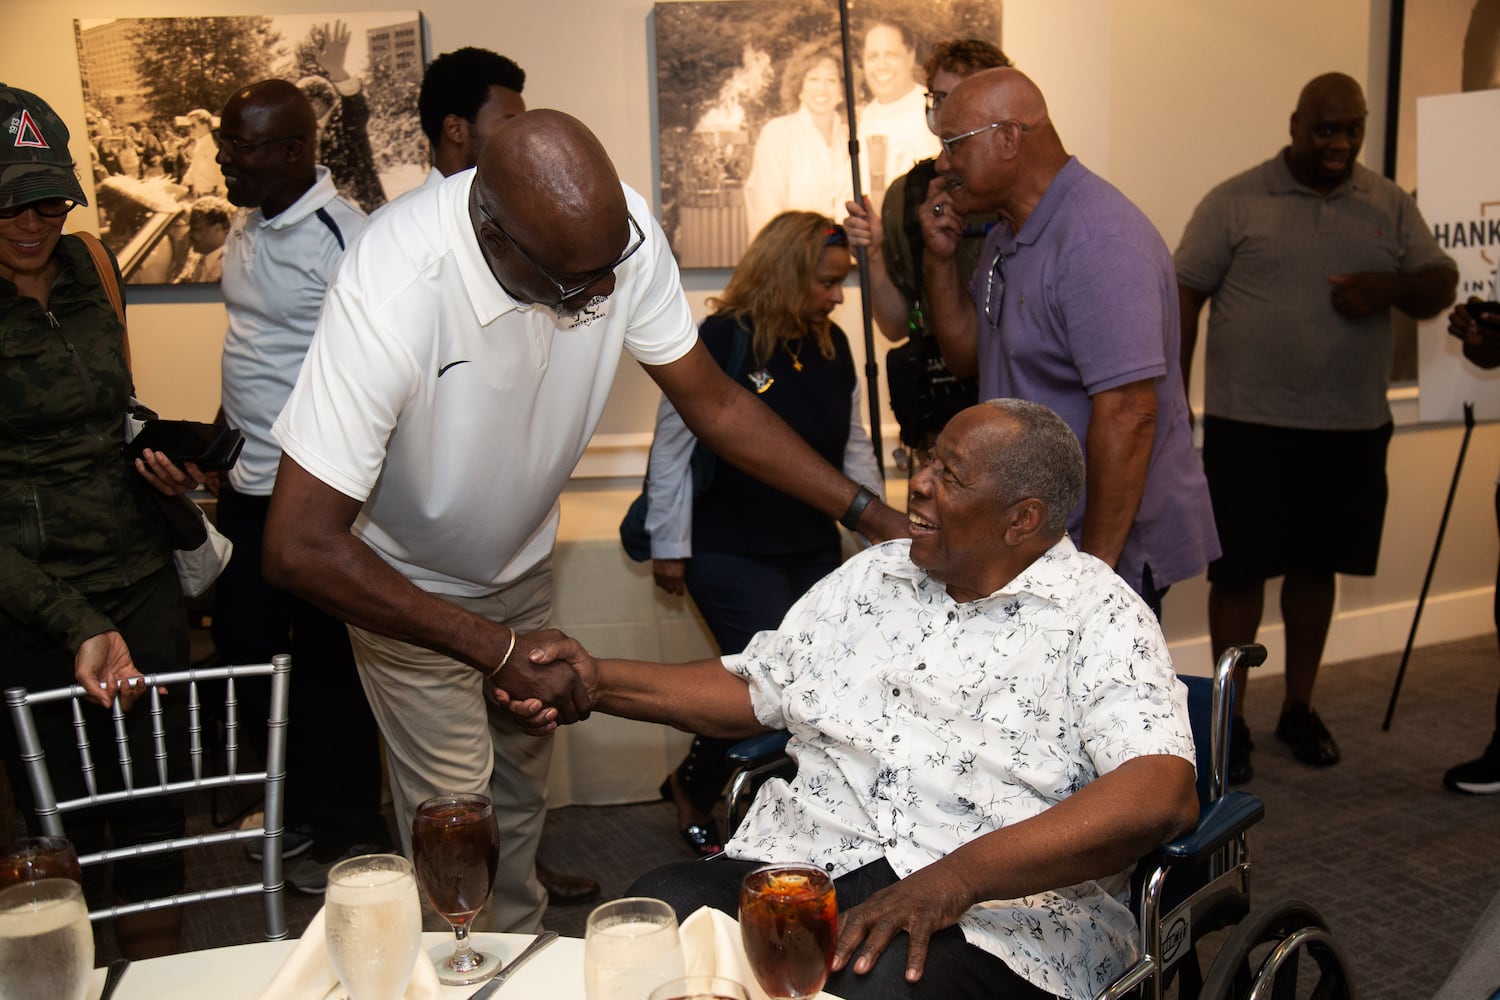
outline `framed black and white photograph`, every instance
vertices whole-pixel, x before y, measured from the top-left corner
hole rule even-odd
[[[657,4],[654,9],[662,223],[682,268],[733,268],[752,235],[775,214],[790,209],[817,211],[841,221],[853,187],[838,8],[834,0],[726,1]],[[878,206],[888,184],[918,160],[937,155],[940,143],[926,125],[922,64],[933,42],[965,36],[1001,43],[1001,0],[887,0],[850,4],[855,128],[860,147],[861,189]]]
[[[156,284],[217,282],[223,242],[234,207],[226,200],[213,135],[219,110],[236,89],[266,78],[294,81],[311,102],[319,120],[319,161],[329,168],[342,194],[368,212],[423,182],[429,161],[415,106],[425,62],[420,12],[402,11],[81,20],[74,21],[100,234],[119,260],[127,284]]]

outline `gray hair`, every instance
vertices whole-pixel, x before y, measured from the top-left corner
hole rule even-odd
[[[1066,530],[1067,518],[1080,501],[1085,481],[1085,465],[1081,447],[1075,433],[1056,412],[1043,404],[1017,399],[999,398],[985,401],[984,405],[1000,410],[1015,424],[1015,430],[1007,444],[990,458],[989,467],[993,482],[1007,495],[1002,498],[1009,504],[1032,496],[1040,500],[1046,509],[1045,530],[1060,535]]]

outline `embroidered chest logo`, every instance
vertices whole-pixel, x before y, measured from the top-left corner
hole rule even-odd
[[[469,363],[469,359],[465,359],[446,363],[439,368],[437,377],[440,378],[449,370],[459,365]]]
[[[15,136],[14,146],[18,148],[26,147],[44,149],[50,149],[49,145],[42,136],[40,130],[27,110],[23,108],[18,115],[11,120],[9,128],[10,133]]]

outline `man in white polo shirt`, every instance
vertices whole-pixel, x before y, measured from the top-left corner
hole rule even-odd
[[[367,852],[381,837],[378,729],[364,699],[347,697],[357,679],[347,630],[343,622],[297,596],[266,584],[259,559],[265,521],[281,455],[270,429],[300,371],[327,288],[340,257],[364,225],[364,212],[338,195],[328,169],[316,162],[316,121],[310,104],[292,83],[270,79],[239,90],[226,102],[215,137],[229,201],[239,207],[225,244],[221,282],[229,320],[222,358],[222,418],[245,434],[245,447],[218,493],[218,526],[235,544],[234,557],[218,582],[212,628],[217,654],[224,663],[267,662],[274,653],[290,652],[298,669],[290,711],[285,846],[288,856],[305,855],[287,868],[287,882],[304,892],[321,893],[329,867],[342,856]],[[325,724],[329,704],[340,706],[339,726]]]
[[[495,925],[511,931],[537,929],[547,902],[531,871],[543,821],[550,740],[532,742],[484,695],[493,689],[572,705],[563,718],[577,718],[588,702],[571,669],[531,662],[550,611],[550,558],[558,521],[558,498],[598,424],[623,348],[647,369],[696,435],[720,455],[879,540],[905,532],[906,520],[825,463],[754,397],[732,383],[699,343],[671,251],[644,198],[621,183],[600,142],[581,123],[557,111],[532,111],[498,126],[476,168],[408,195],[376,215],[332,284],[305,369],[274,430],[285,452],[267,528],[266,566],[272,578],[350,621],[362,680],[385,735],[392,789],[403,829],[420,799],[440,791],[487,791],[496,802],[502,854],[492,902]]]

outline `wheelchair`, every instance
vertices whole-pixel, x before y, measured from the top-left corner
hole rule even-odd
[[[1138,960],[1095,1000],[1162,1000],[1173,986],[1178,1000],[1357,1000],[1346,957],[1317,909],[1300,900],[1282,899],[1252,907],[1249,886],[1252,867],[1246,833],[1264,814],[1264,804],[1250,792],[1225,790],[1234,673],[1237,667],[1263,664],[1267,654],[1263,646],[1252,644],[1229,648],[1218,660],[1212,678],[1184,677],[1197,753],[1199,824],[1189,835],[1163,845],[1137,863],[1132,880],[1132,906],[1138,922]],[[776,731],[741,741],[728,751],[732,769],[726,799],[729,832],[738,826],[758,785],[773,777],[789,778],[796,768],[784,751],[789,735]],[[1206,965],[1197,950],[1200,939],[1228,928],[1230,932]]]

